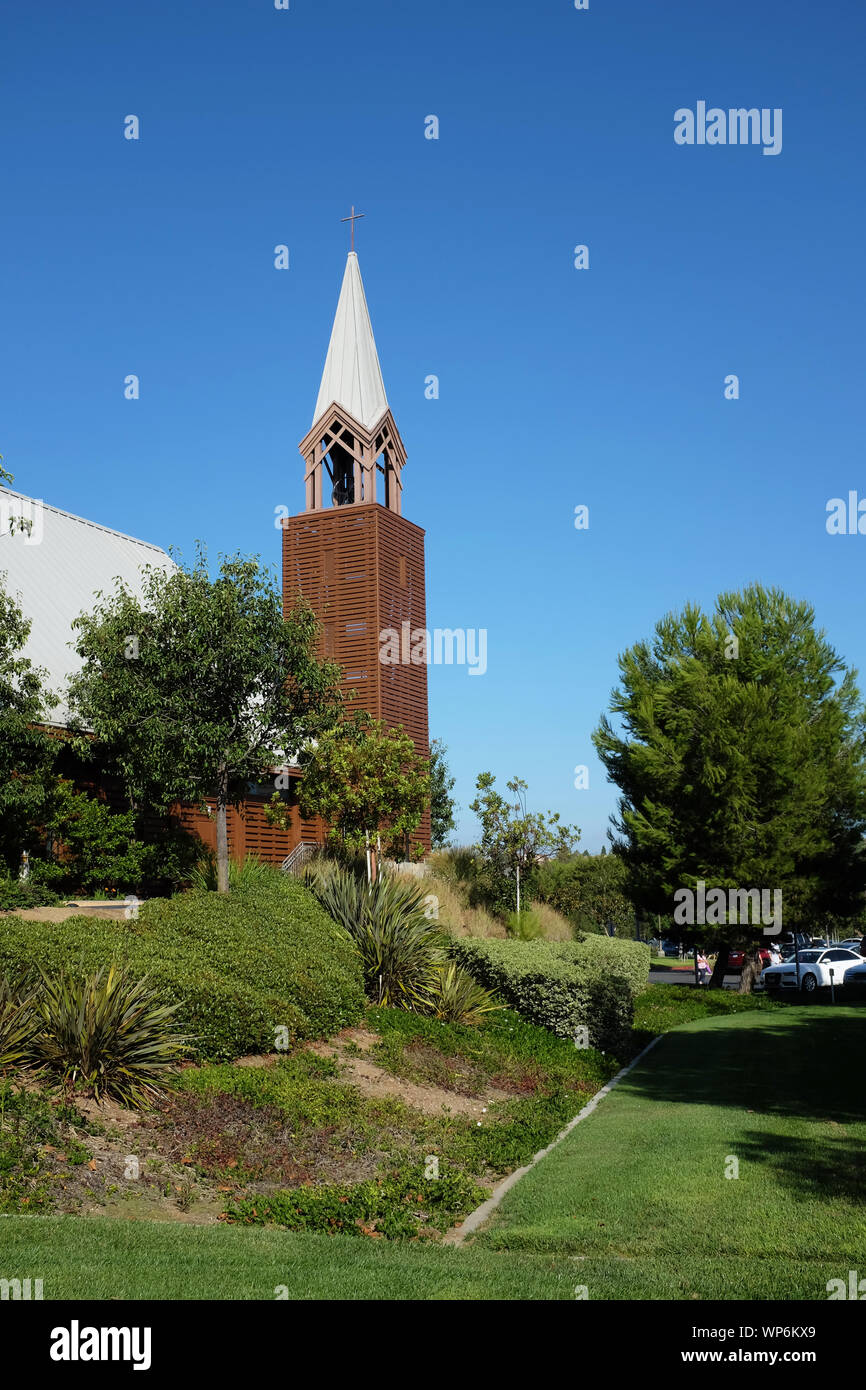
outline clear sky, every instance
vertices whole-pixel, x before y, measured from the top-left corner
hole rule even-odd
[[[310,425],[347,250],[349,205],[365,213],[356,242],[390,402],[408,450],[403,512],[427,530],[428,626],[488,630],[488,673],[430,668],[431,733],[449,744],[466,841],[477,831],[468,807],[479,770],[528,780],[529,804],[582,826],[581,848],[600,848],[615,800],[589,742],[617,675],[616,658],[666,611],[757,579],[810,599],[835,645],[855,666],[866,667],[863,582],[866,536],[826,534],[827,499],[866,489],[864,462],[864,11],[858,0],[727,0],[594,0],[581,12],[568,0],[364,0],[294,0],[282,11],[269,0],[157,0],[45,6],[6,0],[1,11],[0,449],[22,492],[191,556],[196,541],[279,560],[275,508],[303,509],[301,441]],[[674,112],[698,104],[783,110],[782,152],[764,156],[761,146],[676,145]],[[124,377],[140,376],[140,400],[124,399]],[[274,269],[274,246],[289,245],[290,269]],[[589,765],[590,789],[573,788],[575,765]],[[124,139],[124,117],[139,116],[140,140]],[[589,269],[574,269],[574,246],[589,246]],[[589,530],[574,529],[575,506],[589,506]],[[724,399],[727,375],[739,376],[740,399]],[[440,399],[425,399],[425,378],[439,376]],[[428,115],[440,118],[439,140],[424,139]]]

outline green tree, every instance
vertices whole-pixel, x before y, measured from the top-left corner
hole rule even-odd
[[[303,758],[299,802],[302,817],[320,816],[328,825],[330,836],[357,851],[365,846],[369,837],[385,834],[391,852],[407,853],[411,835],[416,831],[430,798],[429,766],[427,760],[416,755],[414,743],[401,727],[391,728],[358,710],[352,719],[339,723],[321,735]],[[267,810],[270,820],[285,824],[291,812],[276,794]]]
[[[53,772],[58,743],[40,726],[47,718],[52,699],[43,688],[44,674],[22,654],[31,625],[5,587],[5,575],[0,572],[0,860],[10,872],[17,872],[23,850],[33,853],[38,847],[40,822],[47,814],[56,781]]]
[[[199,802],[212,795],[216,803],[218,889],[228,892],[227,807],[243,803],[251,783],[265,777],[337,717],[339,667],[314,655],[318,626],[310,606],[300,602],[284,621],[281,598],[270,574],[260,568],[257,558],[222,557],[216,579],[210,579],[203,551],[191,569],[146,571],[141,601],[121,584],[88,615],[79,616],[77,649],[85,664],[71,685],[70,700],[80,720],[109,749],[136,808],[151,807],[164,812],[176,802]]]
[[[444,847],[447,842],[449,833],[454,827],[455,801],[450,794],[457,780],[449,775],[450,770],[446,759],[447,747],[441,740],[434,739],[431,744],[429,761],[430,775],[431,844],[434,849]]]
[[[537,896],[568,918],[581,930],[605,933],[612,927],[617,935],[633,938],[635,933],[635,910],[628,896],[628,870],[619,855],[602,853],[597,855],[577,854],[566,860],[555,859],[541,866],[538,872],[536,887]]]
[[[866,815],[866,749],[863,708],[854,676],[815,625],[812,606],[755,584],[742,592],[721,594],[709,616],[692,605],[659,621],[652,641],[639,643],[619,657],[620,683],[612,695],[611,710],[620,727],[604,716],[593,738],[601,760],[621,793],[616,827],[634,901],[649,913],[671,914],[679,889],[760,889],[782,891],[784,927],[796,929],[827,913],[846,918],[861,911],[866,865],[862,849]],[[761,930],[726,915],[720,924],[682,929],[691,940],[718,941],[721,976],[730,944],[751,947],[750,968],[743,972],[742,989],[751,988]]]
[[[514,798],[510,802],[496,791],[494,774],[486,772],[479,775],[476,782],[476,798],[469,807],[478,816],[482,830],[481,842],[477,848],[490,877],[489,902],[494,909],[507,911],[514,903],[520,912],[521,891],[530,898],[539,857],[571,851],[580,836],[579,829],[560,823],[559,813],[527,812],[525,805],[527,783],[516,777],[505,785]]]
[[[140,887],[147,857],[147,846],[136,836],[136,817],[134,811],[116,812],[103,802],[74,788],[70,782],[59,782],[44,829],[49,842],[57,849],[55,861],[38,866],[37,876],[54,888],[68,887],[87,892],[106,890],[136,890]]]

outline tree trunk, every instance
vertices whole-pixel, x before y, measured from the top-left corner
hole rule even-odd
[[[748,994],[752,992],[754,982],[761,976],[763,964],[756,948],[745,955],[738,992],[742,994]]]
[[[228,838],[227,831],[227,776],[221,768],[218,777],[216,821],[217,883],[218,893],[229,893],[229,888]]]
[[[727,969],[729,954],[729,947],[723,944],[719,946],[717,957],[708,987],[710,989],[722,989],[724,986],[724,979]]]

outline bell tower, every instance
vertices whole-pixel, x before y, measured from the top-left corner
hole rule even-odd
[[[393,727],[401,725],[411,738],[420,757],[429,755],[426,642],[419,639],[426,630],[424,531],[403,515],[403,474],[407,454],[387,399],[357,256],[354,249],[349,253],[314,414],[314,424],[299,446],[304,463],[305,510],[283,521],[283,592],[285,613],[302,594],[312,606],[322,625],[321,653],[343,667],[343,690],[355,692],[354,706]],[[430,849],[429,812],[414,837]]]

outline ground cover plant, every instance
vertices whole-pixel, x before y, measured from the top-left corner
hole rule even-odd
[[[378,1038],[368,1055],[387,1072],[455,1094],[454,1112],[424,1113],[398,1099],[367,1095],[342,1081],[336,1061],[303,1051],[265,1068],[213,1066],[186,1070],[180,1078],[181,1095],[163,1106],[170,1158],[190,1160],[202,1177],[232,1188],[224,1206],[227,1219],[247,1224],[277,1223],[292,1229],[392,1236],[429,1235],[446,1230],[482,1201],[496,1180],[529,1160],[612,1074],[616,1064],[546,1034],[512,1015],[476,1026],[448,1024],[401,1010],[370,1009],[367,1028]],[[456,1098],[469,1094],[485,1097],[492,1090],[496,1098],[466,1114],[457,1109]]]
[[[290,1229],[382,1237],[438,1238],[483,1200],[496,1180],[524,1163],[546,1144],[616,1070],[616,1063],[553,1036],[506,1012],[477,1025],[449,1024],[396,1009],[373,1008],[365,1020],[366,1055],[382,1074],[406,1081],[406,1098],[353,1084],[350,1042],[340,1058],[320,1054],[326,1044],[260,1060],[264,1065],[217,1063],[183,1067],[166,1093],[133,1126],[105,1136],[98,1111],[94,1166],[71,1177],[43,1154],[33,1172],[43,1175],[41,1209],[172,1216],[190,1210],[196,1218],[248,1225],[277,1224]],[[50,1144],[64,1152],[82,1131],[74,1128],[67,1134],[55,1132]],[[9,1184],[22,1178],[23,1152],[10,1167]],[[138,1155],[131,1175],[129,1155]]]
[[[762,995],[742,995],[734,991],[718,991],[686,985],[650,984],[636,999],[634,1015],[635,1042],[644,1046],[652,1037],[669,1031],[675,1027],[704,1018],[735,1015],[745,1012],[772,1011],[785,1008],[785,1003]]]
[[[15,917],[0,919],[0,974],[16,974],[32,964],[53,975],[68,967],[86,974],[117,963],[139,978],[145,976],[164,1004],[177,1004],[176,1028],[189,1037],[188,1055],[216,1059],[274,1050],[276,1036],[291,1039],[326,1036],[359,1019],[364,1003],[360,964],[353,944],[298,881],[270,869],[244,877],[230,895],[191,891],[168,900],[154,900],[142,906],[137,920],[118,922],[80,917],[58,923],[25,921]]]

